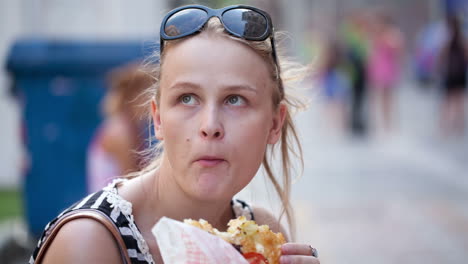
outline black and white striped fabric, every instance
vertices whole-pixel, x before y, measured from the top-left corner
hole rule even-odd
[[[138,264],[155,263],[149,251],[149,247],[140,232],[134,221],[132,211],[132,204],[124,199],[118,194],[116,185],[126,180],[122,179],[118,179],[113,182],[101,190],[86,197],[65,210],[47,225],[30,259],[29,263],[34,264],[40,248],[47,237],[50,233],[50,231],[60,218],[69,213],[76,210],[96,210],[108,216],[119,230],[127,249],[130,258],[133,264]],[[237,218],[242,215],[250,220],[254,220],[253,212],[250,206],[246,203],[236,199],[231,202],[233,213]]]

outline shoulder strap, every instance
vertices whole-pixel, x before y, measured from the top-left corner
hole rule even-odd
[[[125,244],[121,236],[119,231],[112,221],[104,214],[100,212],[95,210],[80,209],[68,213],[59,219],[51,229],[49,234],[42,243],[34,263],[41,263],[42,260],[48,248],[55,237],[63,225],[73,220],[81,218],[88,218],[97,221],[106,227],[108,231],[112,234],[119,248],[120,253],[122,261],[122,263],[127,264],[131,263]]]

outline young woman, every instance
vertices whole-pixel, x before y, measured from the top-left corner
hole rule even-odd
[[[448,39],[442,49],[440,57],[440,61],[444,93],[444,96],[441,108],[440,125],[440,129],[443,136],[460,136],[464,135],[465,127],[465,111],[464,109],[467,86],[467,74],[468,54],[467,45],[464,36],[462,25],[457,15],[453,14],[449,14],[446,19],[448,34]]]
[[[390,133],[394,128],[395,124],[393,116],[394,108],[394,94],[399,79],[403,52],[403,36],[398,27],[395,25],[390,16],[382,12],[378,12],[374,17],[373,23],[371,27],[371,41],[367,71],[372,97],[371,97],[376,115],[377,129],[385,133]]]
[[[31,264],[38,260],[47,263],[122,263],[122,255],[127,254],[132,263],[163,263],[156,241],[151,232],[151,227],[163,216],[178,220],[203,218],[220,230],[225,230],[229,220],[243,215],[261,224],[268,224],[273,231],[284,231],[276,218],[263,208],[253,208],[233,197],[249,183],[262,164],[281,198],[287,219],[292,223],[289,201],[290,179],[290,156],[297,139],[290,111],[302,104],[289,96],[283,81],[289,80],[291,69],[281,68],[276,54],[273,27],[268,14],[256,8],[245,6],[233,6],[215,10],[203,6],[193,5],[176,9],[167,14],[161,25],[160,67],[154,69],[155,82],[151,89],[150,109],[156,136],[165,147],[154,151],[155,156],[147,167],[130,180],[118,180],[74,205],[47,226],[46,231],[31,259]],[[308,244],[287,243],[282,246],[281,263],[319,263],[315,250]],[[282,180],[277,180],[270,165],[271,152],[275,149],[276,143],[280,145],[283,169]],[[85,217],[91,211],[98,211],[105,218],[112,220],[112,225],[117,227],[117,236],[99,221]],[[62,225],[58,221],[81,209],[86,212]],[[51,243],[44,245],[48,234],[54,238]],[[61,230],[50,235],[52,229],[59,225]],[[47,247],[46,251],[39,254],[41,247]],[[125,244],[124,248],[120,247],[122,240]]]
[[[143,116],[145,99],[141,93],[153,83],[152,79],[149,75],[142,72],[138,64],[133,63],[113,70],[109,76],[109,80],[110,88],[103,101],[103,107],[105,114],[105,118],[94,136],[88,149],[87,162],[87,180],[88,194],[102,189],[117,176],[140,170],[141,161],[135,152],[144,150],[147,146],[148,124]]]

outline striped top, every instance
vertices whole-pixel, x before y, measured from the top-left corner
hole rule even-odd
[[[30,259],[29,263],[34,264],[39,251],[44,242],[54,226],[60,218],[71,212],[84,209],[89,210],[96,210],[106,215],[112,221],[119,231],[122,238],[125,244],[132,264],[138,264],[155,263],[151,254],[148,246],[135,222],[132,212],[132,204],[124,199],[118,193],[117,184],[127,180],[123,179],[117,179],[101,190],[89,195],[62,212],[57,217],[47,224],[43,233],[38,242],[37,246]],[[243,201],[235,199],[231,202],[233,213],[236,218],[243,215],[248,219],[254,220],[254,216],[251,207]]]

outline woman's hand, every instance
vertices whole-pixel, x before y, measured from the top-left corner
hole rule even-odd
[[[282,255],[280,258],[280,263],[283,264],[319,264],[320,262],[317,257],[317,250],[306,244],[294,243],[287,243],[281,246]]]

